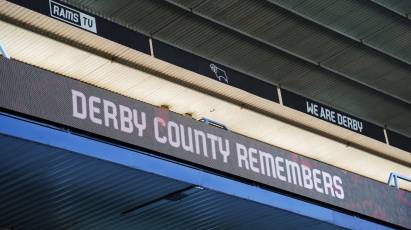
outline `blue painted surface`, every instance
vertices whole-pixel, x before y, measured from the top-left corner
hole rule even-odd
[[[326,208],[263,189],[226,178],[173,162],[158,158],[148,154],[112,145],[38,124],[3,114],[0,117],[0,133],[11,136],[63,149],[87,156],[115,163],[121,165],[170,178],[192,184],[198,185],[205,188],[267,205],[273,207],[285,210],[329,223],[342,227],[352,229],[392,229],[385,226]]]

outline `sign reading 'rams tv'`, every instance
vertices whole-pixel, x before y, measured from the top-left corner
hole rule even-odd
[[[88,12],[84,11],[60,1],[61,0],[7,0],[10,2],[37,12],[70,25],[84,30],[125,46],[150,55],[149,37],[112,22]]]
[[[97,30],[96,21],[95,17],[88,15],[79,11],[63,5],[51,0],[49,1],[50,7],[50,16],[66,22],[73,25],[77,26],[97,34]]]
[[[385,143],[385,138],[383,128],[373,124],[350,115],[332,108],[308,99],[293,93],[286,90],[282,90],[282,97],[284,105],[292,108],[320,119],[334,124],[344,128],[372,138]]]

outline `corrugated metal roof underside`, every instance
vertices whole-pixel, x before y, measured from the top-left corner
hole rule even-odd
[[[326,28],[333,30],[342,35],[341,37],[348,37],[380,52],[388,54],[410,65],[411,55],[409,51],[410,45],[407,40],[411,35],[411,24],[407,18],[400,16],[385,8],[371,1],[316,1],[312,0],[304,1],[292,1],[270,0],[270,2],[277,4],[308,19],[313,21],[317,24]],[[392,4],[396,1],[390,1]]]
[[[390,128],[411,136],[411,124],[407,121],[411,114],[411,87],[410,68],[411,56],[407,33],[411,34],[411,23],[405,23],[375,10],[371,7],[356,7],[358,1],[339,1],[336,7],[328,1],[304,1],[289,7],[298,7],[309,12],[310,8],[331,22],[340,23],[341,27],[304,19],[283,8],[267,2],[250,0],[242,1],[201,1],[194,0],[172,1],[175,5],[161,1],[129,1],[120,6],[114,6],[107,1],[66,0],[71,4],[87,9],[126,26],[200,55],[214,60],[274,84],[280,84],[285,88],[332,106],[380,125],[386,125]],[[359,14],[350,16],[351,10]],[[340,9],[345,13],[337,14]],[[285,2],[289,4],[294,1],[283,1]]]
[[[405,0],[385,0],[363,1],[336,1],[318,0],[296,1],[271,0],[269,1],[280,5],[292,11],[300,14],[310,19],[323,26],[334,30],[357,41],[361,41],[366,45],[387,53],[409,64],[411,60],[411,44],[408,42],[411,37],[411,21],[404,16],[411,12],[411,5],[409,1]]]
[[[7,136],[0,135],[0,228],[25,229],[115,229],[119,230],[138,229],[299,229],[303,228],[318,229],[341,229],[330,224],[234,197],[208,190],[197,190],[181,200],[173,201],[165,199],[160,200],[128,214],[121,213],[174,192],[192,186],[185,183],[86,157],[67,151]]]
[[[407,0],[371,0],[374,2],[379,4],[384,7],[397,13],[405,17],[410,18],[411,16],[411,2]]]

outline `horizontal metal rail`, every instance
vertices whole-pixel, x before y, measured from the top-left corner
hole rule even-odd
[[[391,182],[393,179],[394,183],[394,186],[396,190],[399,190],[398,182],[398,178],[401,179],[405,180],[409,182],[411,182],[411,178],[409,177],[407,177],[402,175],[396,174],[398,173],[391,172],[387,182],[388,186],[391,186]]]
[[[203,117],[200,119],[198,120],[200,121],[208,125],[209,125],[219,128],[226,130],[228,130],[228,128],[223,124],[212,120],[204,117]]]

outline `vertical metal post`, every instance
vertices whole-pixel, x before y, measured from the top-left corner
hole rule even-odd
[[[393,173],[391,172],[388,179],[387,185],[390,187],[391,186],[391,182],[393,175]]]
[[[153,42],[152,37],[149,37],[149,40],[150,54],[153,58],[154,57],[154,53]]]
[[[386,144],[390,145],[388,136],[386,126],[384,126],[383,130],[386,143]]]
[[[399,189],[398,184],[398,178],[396,174],[393,174],[394,180],[394,184],[397,191]]]
[[[276,87],[277,89],[277,93],[280,105],[283,105],[282,95],[281,88],[280,84]]]
[[[3,43],[0,42],[0,52],[5,58],[10,59],[10,56],[5,48],[5,45],[4,47]]]

